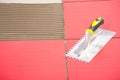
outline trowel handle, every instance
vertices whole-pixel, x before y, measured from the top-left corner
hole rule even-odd
[[[93,37],[94,33],[98,27],[99,28],[104,22],[104,19],[101,17],[99,17],[95,19],[92,23],[88,29],[86,29],[86,32],[92,33],[91,34]]]
[[[104,23],[104,19],[101,17],[99,17],[95,19],[92,23],[89,28],[90,29],[94,31],[98,28]]]

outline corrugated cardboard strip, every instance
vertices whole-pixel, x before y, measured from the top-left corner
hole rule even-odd
[[[64,32],[63,15],[62,5],[61,3],[43,4],[18,4],[16,3],[12,4],[0,3],[0,40],[33,40],[50,39],[64,39]]]

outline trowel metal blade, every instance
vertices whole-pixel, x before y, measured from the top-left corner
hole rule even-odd
[[[98,28],[100,29],[98,29],[95,31],[95,35],[93,39],[91,41],[87,47],[85,47],[85,42],[86,44],[85,40],[85,36],[75,44],[75,46],[71,48],[72,49],[68,52],[67,52],[66,56],[68,57],[72,57],[72,58],[86,62],[90,62],[97,54],[108,42],[116,33],[117,32],[114,32],[102,29]]]

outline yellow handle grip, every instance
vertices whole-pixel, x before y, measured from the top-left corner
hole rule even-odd
[[[94,31],[104,23],[104,19],[101,17],[99,17],[94,20],[89,28],[93,30]]]
[[[94,36],[94,33],[98,27],[99,28],[104,22],[104,19],[101,17],[99,17],[95,19],[92,23],[88,29],[86,29],[86,32],[90,32],[92,36],[93,34]]]

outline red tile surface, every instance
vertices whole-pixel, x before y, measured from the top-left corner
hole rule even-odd
[[[46,41],[44,40],[42,41],[1,41],[0,44],[0,80],[65,80],[66,78],[65,66],[64,51],[64,42],[62,40],[58,40],[54,41],[55,40],[50,40]]]
[[[119,11],[120,7],[120,2],[117,0],[113,1],[102,1],[96,2],[98,1],[94,2],[84,2],[68,3],[64,3],[64,11],[65,23],[66,39],[77,38],[79,39],[80,38],[84,35],[84,32],[87,27],[89,27],[89,26],[94,19],[100,16],[104,18],[105,22],[103,26],[102,27],[102,28],[117,32],[116,36],[114,37],[120,37],[120,10]]]
[[[69,79],[72,80],[120,80],[120,59],[119,61],[120,57],[120,39],[112,39],[97,55],[90,63],[86,63],[79,61],[69,58],[68,58],[69,74]],[[73,40],[72,40],[68,40],[67,43],[67,50],[68,50],[77,42]]]
[[[90,2],[99,1],[110,1],[108,0],[64,0],[65,3],[69,3],[82,2],[89,2],[92,1]]]

